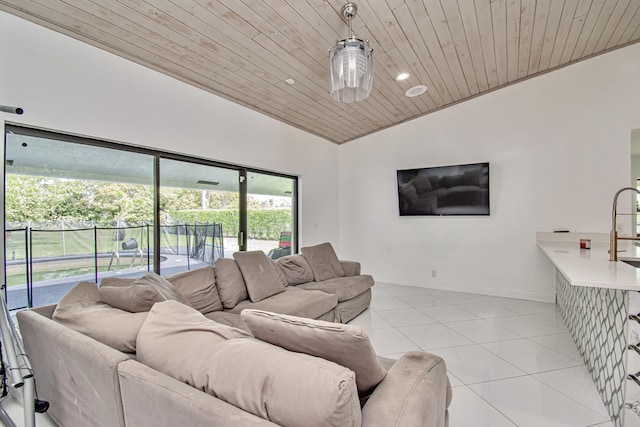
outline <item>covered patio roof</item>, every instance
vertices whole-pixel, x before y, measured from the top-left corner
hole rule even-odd
[[[8,133],[6,143],[6,173],[72,179],[116,182],[153,185],[153,155],[96,146],[79,144],[52,139],[12,133]],[[216,191],[227,191],[236,192],[239,188],[239,172],[233,169],[178,161],[169,159],[160,159],[161,186]],[[278,176],[260,173],[248,173],[248,186],[249,194],[279,197],[291,197],[293,190],[292,180]]]

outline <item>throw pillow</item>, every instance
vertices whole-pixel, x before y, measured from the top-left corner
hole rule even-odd
[[[165,300],[175,300],[190,307],[191,305],[187,298],[181,293],[169,282],[161,276],[153,272],[148,272],[143,276],[135,280],[131,285],[150,285],[155,287],[165,298]]]
[[[287,278],[282,270],[278,265],[276,261],[276,260],[269,258],[270,261],[279,279],[283,286],[287,287],[289,283],[288,282]]]
[[[221,325],[203,318],[197,311],[169,301],[156,304],[151,311],[139,334],[137,360],[172,377],[240,408],[279,425],[292,427],[303,426],[361,426],[361,413],[353,372],[334,363],[299,353],[294,353],[245,335],[236,335],[239,330]]]
[[[132,285],[128,286],[101,286],[98,291],[101,300],[113,307],[130,312],[145,312],[150,310],[154,303],[167,300],[167,298],[160,293],[156,287],[152,285]]]
[[[216,286],[214,268],[211,266],[204,267],[179,273],[166,277],[166,280],[172,284],[181,294],[183,294],[194,308],[204,314],[223,309],[222,303],[219,296]]]
[[[96,283],[86,282],[81,282],[66,293],[58,303],[53,314],[52,319],[78,332],[82,333],[119,351],[131,353],[136,352],[136,339],[139,331],[147,315],[147,312],[132,313],[115,308],[101,301]]]
[[[314,280],[319,282],[325,280],[340,277],[344,277],[345,273],[331,244],[329,243],[324,243],[314,246],[301,248],[302,253],[310,265],[314,275]]]
[[[178,300],[185,304],[190,305],[186,297],[174,288],[172,284],[162,277],[153,272],[147,272],[144,276],[137,278],[106,277],[101,280],[100,287],[125,287],[133,285],[149,285],[157,287],[164,295],[172,298],[167,298]]]
[[[285,288],[277,275],[275,270],[269,259],[263,251],[249,251],[247,252],[235,252],[233,256],[242,274],[250,298],[252,302],[257,302],[279,293],[284,292]]]
[[[351,370],[355,373],[357,388],[364,395],[384,379],[386,371],[379,361],[372,345],[364,329],[356,326],[322,321],[250,309],[246,309],[241,312],[241,317],[255,337],[259,339],[287,349],[291,351],[300,352],[332,361]]]
[[[279,258],[277,261],[279,267],[285,276],[289,285],[296,285],[313,281],[314,277],[311,267],[303,255],[299,254],[295,254]]]
[[[239,302],[249,299],[247,289],[241,273],[234,259],[219,258],[214,261],[215,278],[220,298],[225,309],[233,309]]]

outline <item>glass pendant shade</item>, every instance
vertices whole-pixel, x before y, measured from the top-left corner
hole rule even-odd
[[[330,92],[333,99],[339,102],[350,103],[364,100],[369,94],[372,88],[373,78],[373,50],[368,46],[368,42],[352,37],[337,42],[335,46],[330,50],[329,58],[330,78]]]

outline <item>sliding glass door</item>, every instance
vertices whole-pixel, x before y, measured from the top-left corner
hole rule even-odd
[[[295,204],[296,180],[293,178],[254,172],[247,172],[247,250],[262,250],[273,260],[292,253],[292,247],[296,247],[294,243],[295,215]]]
[[[166,275],[210,265],[219,257],[231,257],[234,252],[239,250],[238,243],[240,208],[239,178],[240,174],[238,170],[170,159],[161,158],[159,166],[160,184],[160,254],[161,258],[160,273]]]
[[[5,274],[7,303],[10,308],[43,305],[57,302],[64,293],[80,280],[98,281],[105,276],[137,277],[153,268],[149,254],[153,219],[153,181],[154,159],[151,155],[65,141],[52,137],[7,133],[5,148]]]

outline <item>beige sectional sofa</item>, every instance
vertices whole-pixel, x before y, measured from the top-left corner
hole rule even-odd
[[[284,280],[301,261],[296,255],[275,266],[262,254],[246,253],[209,267],[164,278],[151,273],[140,279],[104,279],[99,289],[95,283],[79,283],[58,304],[21,311],[17,315],[25,347],[34,368],[39,399],[50,401],[49,415],[63,427],[86,426],[254,426],[447,426],[447,409],[452,397],[444,363],[438,356],[420,352],[408,353],[397,361],[377,357],[361,327],[325,322],[346,318],[367,308],[372,291],[356,279],[360,266],[324,259],[319,263],[330,269],[342,267],[344,275],[296,284]],[[345,292],[337,283],[354,283],[352,288],[366,290]],[[321,271],[314,278],[324,278]]]
[[[338,260],[330,244],[326,243],[302,249],[303,253],[280,258],[275,262],[270,260],[260,251],[236,253],[234,259],[218,258],[213,266],[176,274],[166,277],[178,290],[192,299],[193,306],[214,321],[230,326],[245,328],[240,317],[241,310],[256,309],[309,318],[346,323],[354,318],[369,306],[371,299],[371,288],[374,284],[373,276],[361,274],[360,262]],[[117,287],[129,285],[136,280],[111,277],[102,280],[101,287]]]

